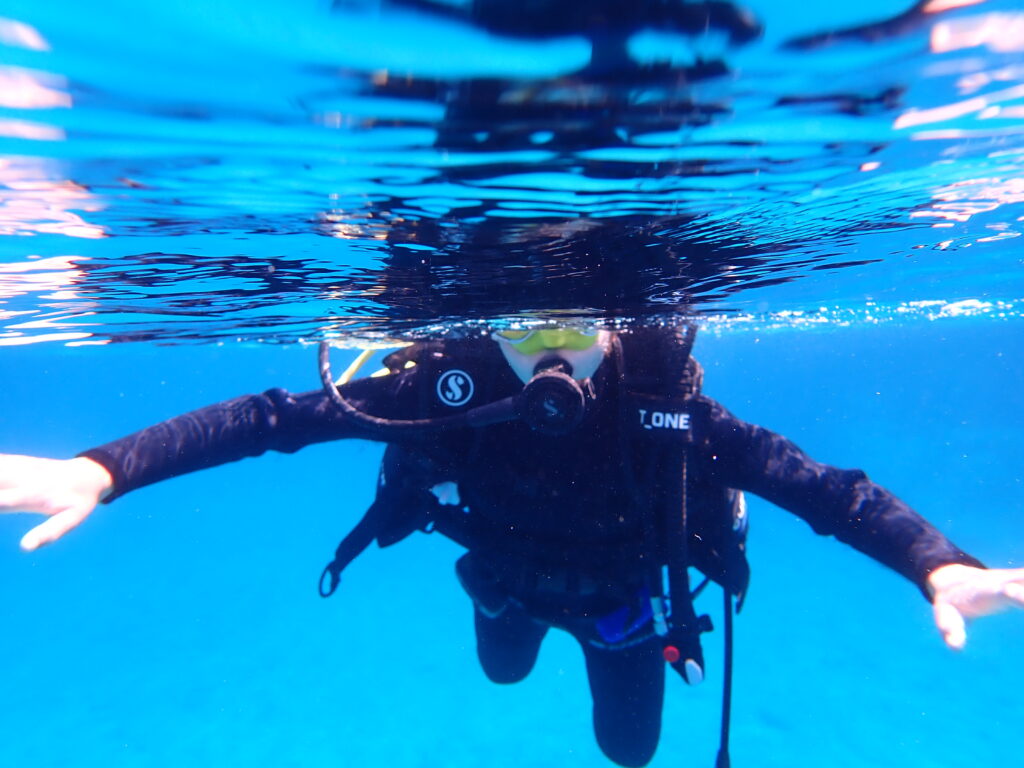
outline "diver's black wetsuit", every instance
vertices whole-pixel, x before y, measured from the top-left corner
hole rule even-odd
[[[617,374],[606,360],[592,379],[596,397],[581,426],[564,437],[539,435],[521,422],[452,429],[424,437],[411,437],[388,449],[381,487],[405,485],[411,505],[438,483],[455,483],[463,526],[459,538],[471,551],[459,564],[459,578],[474,600],[480,661],[491,680],[513,683],[528,674],[549,625],[572,631],[583,647],[594,701],[594,724],[600,746],[610,758],[624,765],[642,765],[652,757],[658,741],[665,665],[649,624],[609,635],[599,620],[622,607],[639,602],[643,582],[643,534],[623,471],[624,457]],[[926,594],[926,575],[943,564],[960,563],[981,566],[898,499],[856,470],[843,470],[816,463],[785,438],[736,419],[712,399],[697,394],[690,404],[693,440],[688,485],[695,517],[700,518],[700,498],[727,487],[750,491],[804,518],[818,534],[832,535],[907,577]],[[105,466],[114,479],[113,497],[163,479],[272,450],[292,452],[312,443],[348,438],[382,439],[344,417],[322,391],[295,395],[278,388],[191,412],[83,454]],[[384,377],[359,379],[343,387],[349,401],[371,414],[402,419],[443,416],[504,397],[522,388],[493,341],[481,339],[418,345],[410,355],[418,364]],[[473,380],[473,396],[455,406],[438,385],[445,371],[460,370]]]

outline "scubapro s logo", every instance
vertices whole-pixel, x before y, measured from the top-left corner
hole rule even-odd
[[[455,407],[463,405],[472,398],[474,391],[474,384],[472,379],[466,372],[456,369],[445,371],[439,378],[436,389],[439,399],[446,405]]]

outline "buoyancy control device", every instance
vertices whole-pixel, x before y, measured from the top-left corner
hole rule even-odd
[[[691,323],[637,327],[616,333],[609,355],[618,375],[621,453],[626,482],[633,497],[632,509],[643,519],[644,550],[651,554],[646,590],[654,633],[660,638],[664,660],[691,684],[702,680],[705,668],[699,635],[712,628],[709,616],[696,614],[694,599],[711,580],[723,587],[724,644],[723,697],[720,745],[715,768],[727,768],[731,697],[733,611],[740,611],[750,578],[745,552],[747,521],[742,493],[728,489],[700,489],[700,478],[691,477],[690,454],[694,443],[689,401],[700,391],[703,370],[691,355],[696,329]],[[379,477],[377,498],[358,525],[340,542],[333,561],[322,571],[319,589],[324,598],[336,591],[343,569],[375,539],[381,547],[396,543],[416,530],[438,531],[471,550],[473,545],[451,514],[451,508],[439,502],[434,489],[440,475],[433,463],[419,452],[404,450],[400,445],[405,438],[426,436],[451,428],[479,428],[519,419],[540,434],[561,435],[575,429],[594,402],[593,390],[550,359],[538,367],[532,379],[517,394],[452,415],[411,419],[391,419],[370,415],[349,401],[331,376],[329,350],[325,344],[320,347],[319,369],[325,393],[343,414],[378,439],[390,442]],[[385,366],[395,374],[416,358],[417,344],[387,356]],[[698,587],[691,588],[689,566],[697,568],[706,577]]]

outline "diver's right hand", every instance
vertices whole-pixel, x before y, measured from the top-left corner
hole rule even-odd
[[[31,551],[60,538],[87,518],[99,501],[106,497],[112,489],[113,481],[108,471],[98,463],[83,457],[66,460],[58,460],[17,455],[0,454],[0,512],[27,512],[47,515],[49,519],[31,529],[21,540],[22,550]]]

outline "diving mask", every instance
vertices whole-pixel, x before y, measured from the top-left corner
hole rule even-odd
[[[499,339],[513,345],[517,351],[523,354],[533,354],[550,349],[559,349],[580,350],[589,349],[597,342],[598,336],[597,331],[582,331],[571,329],[545,329],[541,330],[520,331],[514,330],[499,331],[496,335]]]
[[[529,382],[543,361],[556,358],[569,366],[572,378],[579,381],[589,378],[594,374],[604,358],[610,342],[610,333],[606,331],[585,331],[563,328],[522,331],[508,330],[494,333],[492,337],[497,342],[507,362],[523,383]]]

